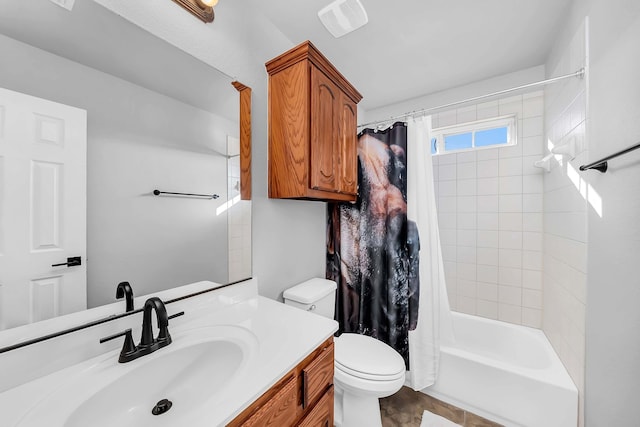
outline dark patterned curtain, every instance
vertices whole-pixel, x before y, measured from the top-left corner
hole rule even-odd
[[[359,194],[355,204],[341,203],[330,203],[328,207],[327,242],[327,278],[335,281],[338,285],[336,308],[336,319],[340,325],[340,332],[351,332],[368,335],[387,343],[401,354],[408,369],[408,331],[416,328],[418,315],[419,287],[419,239],[416,224],[407,220],[407,177],[406,168],[407,130],[405,123],[397,123],[385,131],[377,132],[366,128],[358,137],[358,162]]]

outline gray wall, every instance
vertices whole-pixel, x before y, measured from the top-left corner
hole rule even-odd
[[[113,301],[115,287],[119,281],[130,281],[137,296],[201,280],[227,281],[227,228],[226,215],[216,216],[215,207],[226,200],[226,158],[214,153],[214,149],[225,150],[227,134],[238,135],[236,123],[132,84],[125,81],[0,35],[0,50],[4,58],[11,58],[11,66],[0,67],[0,87],[6,88],[85,109],[88,113],[87,170],[87,226],[88,306],[92,307]],[[222,196],[218,201],[158,198],[149,194],[156,187],[166,191],[216,192]]]

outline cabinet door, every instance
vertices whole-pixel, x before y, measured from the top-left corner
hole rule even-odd
[[[340,100],[340,132],[338,158],[338,162],[340,167],[339,178],[339,191],[346,194],[357,194],[357,108],[355,103],[345,95],[341,93]]]
[[[303,420],[297,427],[333,427],[334,423],[334,388],[332,386]]]
[[[311,65],[311,124],[310,147],[310,187],[315,190],[338,192],[340,184],[337,176],[339,172],[338,161],[339,139],[339,122],[340,90],[327,76],[315,67]]]

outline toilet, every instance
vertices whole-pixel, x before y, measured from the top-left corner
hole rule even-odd
[[[334,339],[335,360],[334,369],[334,387],[335,391],[334,422],[336,427],[381,427],[381,419],[378,399],[396,393],[405,382],[405,366],[403,358],[388,345],[372,337],[353,333],[344,333]],[[333,319],[335,311],[336,283],[329,280],[316,278],[302,283],[286,290],[283,295],[285,304]]]

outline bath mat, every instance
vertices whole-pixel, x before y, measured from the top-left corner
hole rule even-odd
[[[420,427],[460,427],[460,425],[448,420],[447,419],[437,415],[425,410],[423,413],[422,419]]]

